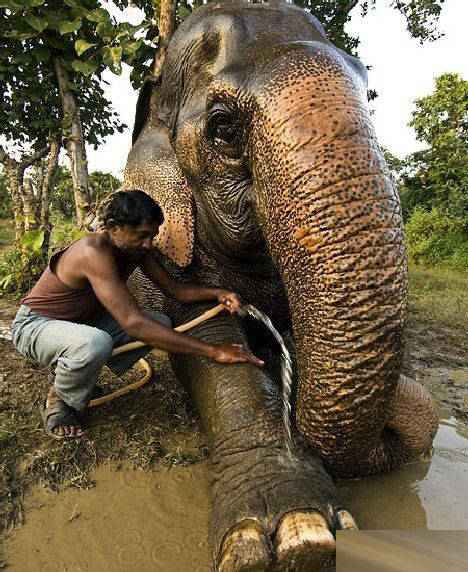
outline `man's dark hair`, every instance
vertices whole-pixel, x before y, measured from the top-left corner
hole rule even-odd
[[[103,206],[100,214],[100,218],[105,228],[109,228],[126,225],[135,226],[145,223],[150,223],[154,222],[160,225],[164,222],[164,216],[161,207],[147,194],[140,190],[126,190],[124,191],[118,191],[112,194]]]

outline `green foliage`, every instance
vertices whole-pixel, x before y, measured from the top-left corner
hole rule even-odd
[[[446,146],[445,139],[449,136],[460,138],[467,144],[468,128],[468,82],[464,80],[456,73],[447,73],[436,78],[434,94],[416,100],[416,110],[413,114],[410,124],[416,131],[417,139],[430,145]]]
[[[409,258],[416,263],[422,263],[430,266],[443,265],[462,270],[468,270],[468,234],[462,220],[445,214],[435,207],[428,211],[420,206],[416,206],[405,228]]]
[[[85,140],[96,148],[101,140],[108,135],[125,128],[105,97],[101,83],[101,74],[107,68],[119,75],[123,61],[133,66],[147,61],[154,54],[154,45],[137,34],[143,34],[152,24],[148,21],[137,27],[125,22],[119,24],[98,0],[11,0],[0,2],[0,87],[3,96],[0,111],[0,134],[18,147],[41,148],[50,135],[59,132],[62,126],[61,104],[54,68],[54,58],[60,58],[71,80],[70,88],[74,93],[81,116]]]
[[[52,210],[59,214],[66,219],[71,219],[74,215],[75,207],[74,209],[73,186],[71,174],[68,168],[63,166],[58,166],[54,178],[54,191],[52,195]],[[121,186],[121,181],[109,173],[98,171],[90,173],[88,181],[90,196],[93,203],[99,202],[102,196],[104,196],[115,190]]]
[[[77,228],[75,222],[72,220],[68,220],[58,219],[52,233],[51,242],[51,252],[84,236],[86,232]]]
[[[413,37],[419,39],[421,45],[425,41],[433,41],[440,38],[441,34],[437,28],[439,19],[445,0],[392,0],[391,5],[401,13],[405,18],[408,30]],[[376,0],[371,0],[374,4]]]
[[[110,173],[107,173],[99,171],[95,171],[90,174],[89,181],[89,186],[90,194],[93,204],[98,203],[103,197],[116,190],[121,186],[122,182]]]
[[[468,82],[456,74],[445,74],[437,78],[434,93],[418,100],[410,124],[415,130],[418,140],[427,144],[428,148],[413,154],[406,159],[401,179],[402,185],[401,194],[407,219],[416,205],[422,205],[429,209],[436,207],[451,216],[461,219],[465,227],[468,227]]]
[[[42,247],[44,239],[44,232],[40,230],[33,230],[25,233],[21,241],[21,244],[5,253],[0,260],[0,289],[7,293],[19,295],[29,290],[34,283],[39,277],[47,263],[43,255]]]
[[[0,256],[0,291],[20,296],[28,291],[37,280],[47,265],[48,256],[43,253],[44,230],[39,229],[25,233],[19,245],[15,245]],[[58,248],[70,243],[82,237],[86,233],[77,228],[73,220],[65,220],[60,217],[54,216],[54,225],[50,242],[49,254]]]

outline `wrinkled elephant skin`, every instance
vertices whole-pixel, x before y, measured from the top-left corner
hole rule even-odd
[[[377,143],[367,107],[365,68],[355,59],[331,45],[317,19],[292,5],[228,3],[199,8],[180,26],[171,41],[160,85],[147,84],[140,93],[132,148],[126,168],[125,187],[147,190],[162,206],[167,220],[157,244],[167,268],[176,278],[230,288],[272,317],[279,330],[292,330],[297,363],[296,425],[309,447],[298,449],[295,462],[285,457],[280,401],[274,373],[247,365],[221,366],[200,358],[178,356],[173,365],[197,405],[211,441],[214,503],[213,536],[216,566],[223,571],[268,569],[313,570],[334,552],[334,529],[355,526],[351,516],[341,507],[327,470],[336,476],[361,476],[392,469],[430,449],[437,421],[432,402],[421,386],[400,376],[403,331],[406,313],[407,271],[399,200]],[[232,317],[222,317],[197,328],[194,335],[216,342],[247,342],[245,328]],[[166,304],[178,321],[199,313],[201,308],[182,308],[167,299]],[[151,303],[152,292],[140,276],[134,286],[142,301]]]

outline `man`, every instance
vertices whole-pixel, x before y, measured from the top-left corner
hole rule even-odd
[[[48,266],[36,284],[23,300],[12,326],[13,342],[20,353],[45,366],[55,368],[54,382],[41,410],[46,432],[55,438],[80,438],[83,434],[78,415],[85,410],[93,394],[100,369],[106,363],[118,376],[154,347],[170,352],[205,356],[221,363],[249,362],[259,366],[264,363],[238,344],[213,345],[173,330],[169,318],[163,314],[142,311],[127,288],[126,281],[137,265],[166,295],[183,302],[216,300],[234,314],[240,307],[240,301],[235,293],[224,290],[174,282],[156,261],[152,253],[152,242],[163,221],[163,215],[159,206],[145,192],[135,190],[115,192],[102,212],[103,231],[87,235],[52,256]],[[140,339],[150,346],[111,358],[113,348],[127,343],[133,339]]]

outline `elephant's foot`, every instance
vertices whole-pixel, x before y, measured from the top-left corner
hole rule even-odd
[[[292,512],[283,517],[278,527],[275,537],[275,546],[276,558],[272,555],[268,539],[260,524],[252,520],[246,520],[236,527],[227,537],[224,541],[218,567],[218,572],[266,572],[273,569],[278,572],[318,572],[325,568],[334,566],[335,560],[335,539],[322,515],[316,512]],[[340,510],[337,515],[338,524],[342,529],[357,528],[353,518],[346,510]]]
[[[278,562],[277,571],[312,572],[318,572],[324,567],[333,566],[335,561],[335,539],[322,515],[316,512],[304,513],[300,512],[288,513],[280,522],[275,539],[275,548]]]
[[[227,537],[224,541],[219,562],[218,572],[263,572],[269,569],[271,565],[271,553],[268,540],[260,524],[252,520],[246,520],[236,527]]]

